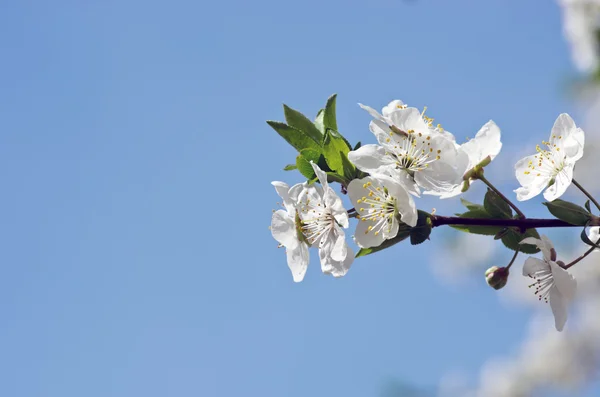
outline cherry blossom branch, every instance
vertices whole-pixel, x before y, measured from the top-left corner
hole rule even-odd
[[[576,259],[568,264],[564,266],[564,269],[568,269],[576,264],[582,260],[586,257],[597,248],[595,247],[590,247],[586,252]],[[595,243],[598,244],[600,243],[600,240],[599,240]]]
[[[478,176],[477,174],[477,179],[481,180],[484,183],[491,189],[501,198],[512,208],[513,208],[520,218],[524,219],[526,218],[523,212],[521,212],[515,204],[514,204],[503,194],[484,177],[483,172],[481,172]]]
[[[589,198],[591,202],[593,202],[596,207],[600,210],[600,203],[588,192],[574,179],[572,179],[572,183],[585,195]]]
[[[465,225],[486,226],[509,227],[517,227],[523,230],[532,228],[573,227],[582,227],[580,226],[571,224],[558,219],[538,219],[534,218],[518,219],[492,219],[472,218],[452,217],[435,215],[431,215],[432,227],[447,225]]]

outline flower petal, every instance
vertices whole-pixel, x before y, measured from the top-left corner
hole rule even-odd
[[[278,181],[274,181],[270,183],[275,187],[275,188],[278,195],[282,198],[284,206],[289,213],[294,213],[295,209],[295,204],[294,200],[290,196],[290,189],[288,184],[284,182]],[[293,186],[296,187],[297,185]]]
[[[305,243],[300,243],[296,248],[292,249],[286,249],[287,260],[288,266],[293,276],[293,280],[296,282],[301,282],[305,275],[308,266],[309,260],[309,254],[308,245]]]
[[[555,176],[555,183],[546,189],[544,193],[544,198],[549,201],[552,201],[562,196],[570,185],[572,181],[573,175],[574,164],[568,164]]]
[[[567,302],[556,287],[557,286],[552,286],[549,291],[549,301],[555,321],[555,326],[557,331],[562,331],[567,320],[568,315],[567,310]]]
[[[272,214],[271,231],[273,238],[288,249],[295,249],[300,242],[297,235],[294,219],[289,216],[284,210],[277,210]]]
[[[326,172],[322,171],[318,165],[316,164],[311,160],[310,163],[319,181],[323,187],[324,190],[327,190],[328,185],[327,176]]]
[[[344,233],[340,228],[337,233],[331,233],[334,235],[333,242],[330,254],[331,258],[335,261],[344,261],[347,255],[348,249],[346,242]]]
[[[359,106],[363,109],[367,111],[374,119],[382,121],[386,122],[385,121],[384,117],[380,114],[374,109],[368,106],[358,103]]]
[[[395,126],[402,131],[407,133],[412,130],[417,133],[431,134],[431,130],[423,119],[419,110],[411,107],[412,108],[399,109],[396,111],[389,114],[387,119]]]
[[[529,257],[525,262],[522,270],[524,276],[531,276],[538,272],[543,271],[550,271],[550,265],[544,261],[537,258]]]
[[[543,256],[546,261],[550,261],[552,256],[551,251],[554,247],[552,242],[550,240],[546,235],[542,235],[540,239],[535,238],[533,237],[529,237],[521,240],[518,244],[526,244],[533,245],[539,248],[542,252]]]
[[[357,245],[362,248],[367,248],[379,246],[385,239],[382,233],[376,234],[367,230],[369,226],[373,225],[373,222],[369,221],[364,221],[362,220],[358,222],[355,232],[354,239]]]
[[[575,278],[565,269],[561,267],[556,263],[551,261],[550,265],[552,273],[556,287],[563,297],[567,302],[571,301],[574,297],[576,292],[577,282]]]
[[[401,221],[413,227],[416,226],[418,215],[416,206],[413,199],[402,185],[393,179],[389,177],[381,175],[377,175],[376,177],[388,190],[391,196],[395,197],[397,209],[401,216]],[[387,238],[395,237],[398,231],[398,224],[396,222],[392,224],[392,229]]]
[[[369,173],[375,173],[379,170],[385,167],[395,167],[396,160],[391,156],[386,154],[386,150],[381,146],[372,144],[368,144],[360,147],[359,149],[348,152],[348,159],[358,168],[362,171]]]
[[[406,107],[406,106],[403,101],[399,100],[393,100],[387,105],[382,109],[382,115],[385,117],[389,116],[392,112],[399,110],[397,109],[402,109]]]
[[[584,136],[584,132],[579,128],[577,128],[575,123],[571,117],[566,113],[564,113],[559,115],[554,124],[549,141],[551,146],[559,149],[568,157],[570,161],[577,161],[583,156]]]

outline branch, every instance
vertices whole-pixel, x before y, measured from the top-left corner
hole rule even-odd
[[[509,227],[517,227],[523,229],[553,227],[582,227],[580,226],[574,225],[558,219],[537,219],[533,218],[521,219],[490,219],[470,218],[452,217],[433,215],[431,216],[432,226],[434,227],[446,225],[469,225],[486,226]]]

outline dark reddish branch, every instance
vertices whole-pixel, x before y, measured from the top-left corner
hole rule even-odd
[[[486,226],[509,227],[517,227],[523,230],[533,228],[558,227],[580,227],[582,226],[573,225],[558,219],[536,219],[532,218],[522,219],[488,219],[470,218],[452,217],[432,215],[431,219],[433,227],[445,225],[467,225]]]

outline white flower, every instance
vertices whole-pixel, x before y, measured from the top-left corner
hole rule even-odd
[[[561,0],[560,2],[563,8],[563,15],[564,33],[571,46],[572,58],[576,65],[581,71],[588,72],[592,72],[598,67],[599,49],[599,45],[596,32],[599,28],[600,10],[600,2],[597,0]]]
[[[527,244],[536,245],[542,252],[543,256],[543,260],[531,257],[526,260],[523,267],[523,275],[535,279],[535,282],[528,287],[535,288],[535,293],[541,301],[549,302],[555,319],[555,328],[561,332],[567,320],[567,305],[573,298],[575,294],[577,283],[574,277],[556,263],[556,252],[551,241],[545,235],[541,235],[541,240],[531,237],[522,240],[519,244]]]
[[[517,194],[517,200],[524,201],[536,196],[545,189],[544,198],[550,201],[557,199],[564,193],[572,181],[574,165],[583,155],[584,139],[584,132],[576,126],[569,114],[563,113],[556,119],[548,142],[541,142],[547,147],[543,150],[538,144],[536,148],[537,154],[525,157],[515,164],[516,176],[522,187],[515,190]]]
[[[600,243],[600,227],[590,227],[588,233],[588,237],[593,243],[598,244]],[[600,249],[596,248],[593,252],[600,252]]]
[[[359,221],[355,234],[355,241],[360,247],[365,248],[379,246],[384,240],[393,238],[398,234],[400,220],[412,227],[416,225],[418,216],[414,201],[403,186],[391,177],[383,175],[376,175],[354,180],[348,185],[348,194],[358,214]]]
[[[499,128],[491,119],[479,130],[474,138],[461,145],[458,150],[458,160],[459,164],[458,169],[464,169],[465,173],[470,170],[483,161],[488,157],[492,160],[498,155],[502,147],[501,138],[501,133]],[[461,183],[457,184],[451,192],[441,195],[441,198],[447,198],[459,195],[462,191],[462,180]]]
[[[371,174],[392,175],[391,170],[398,170],[410,176],[409,181],[405,186],[410,193],[418,195],[420,191],[419,187],[424,189],[426,194],[441,195],[449,192],[461,181],[464,170],[459,170],[457,159],[458,154],[453,136],[440,127],[436,128],[432,126],[432,120],[415,108],[406,107],[399,101],[392,101],[384,110],[383,116],[370,107],[359,105],[374,117],[370,124],[370,130],[378,140],[379,145],[372,144],[363,146],[355,151],[351,151],[348,155],[349,160],[355,164],[360,170]]]
[[[300,229],[300,221],[297,215],[296,203],[299,193],[306,187],[305,184],[296,184],[290,189],[286,183],[275,181],[272,183],[280,197],[283,199],[285,210],[280,209],[274,212],[272,216],[271,229],[272,236],[283,246],[286,248],[287,262],[293,276],[294,281],[298,282],[302,281],[305,275],[309,261],[309,246]]]
[[[323,188],[318,190],[312,185],[302,190],[298,198],[298,211],[301,221],[301,230],[310,245],[318,244],[319,250],[319,255],[323,273],[339,277],[344,276],[350,268],[354,258],[354,251],[346,244],[345,234],[341,227],[348,228],[349,224],[348,214],[344,207],[340,198],[328,184],[326,174],[315,164],[310,162]]]

